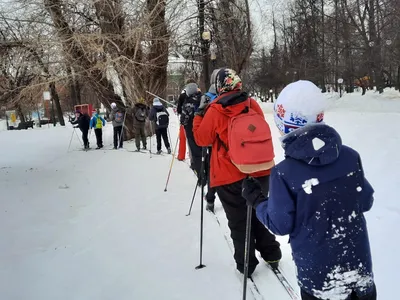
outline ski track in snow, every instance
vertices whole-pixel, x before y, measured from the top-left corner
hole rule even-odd
[[[0,299],[14,300],[127,299],[241,299],[241,285],[238,281],[232,256],[216,222],[205,211],[204,248],[204,270],[194,270],[198,263],[200,196],[199,189],[191,217],[185,217],[195,185],[195,177],[185,163],[175,161],[167,194],[163,192],[171,159],[169,155],[150,158],[150,154],[138,154],[125,151],[77,151],[81,147],[76,137],[72,140],[71,151],[67,153],[72,127],[45,127],[32,130],[0,132],[0,188],[2,195],[0,205],[0,227],[3,235],[0,241]],[[380,300],[390,299],[396,294],[397,274],[400,264],[395,252],[386,250],[400,246],[400,237],[392,231],[399,226],[400,206],[395,188],[400,185],[398,173],[400,162],[397,153],[400,143],[400,138],[387,128],[396,128],[400,110],[400,97],[377,98],[376,93],[368,92],[366,96],[348,95],[337,101],[325,115],[325,121],[336,128],[342,136],[343,143],[355,148],[361,156],[366,175],[376,192],[374,206],[366,215],[371,245],[375,277]],[[290,299],[268,267],[260,263],[254,274],[258,287],[266,298],[283,300]],[[295,287],[295,271],[286,237],[279,237],[283,251],[282,270]],[[271,104],[262,104],[273,135],[277,162],[284,158],[278,138],[279,134],[274,125]],[[112,126],[108,123],[104,130],[104,146],[112,148]],[[171,118],[171,145],[175,145],[178,128],[175,118]],[[225,233],[229,234],[224,213],[220,209],[219,214],[224,222]],[[126,149],[134,150],[134,142],[123,144]],[[358,216],[354,213],[344,217],[350,221]],[[95,136],[91,135],[90,145],[95,147]],[[151,149],[156,149],[154,137]]]

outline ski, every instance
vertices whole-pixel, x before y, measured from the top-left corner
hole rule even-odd
[[[128,152],[138,153],[149,154],[147,153],[149,152],[145,151],[139,150],[141,151],[133,150],[129,151],[128,149]]]
[[[270,265],[267,262],[267,265],[273,272],[291,298],[291,299],[296,300],[300,300],[300,298],[297,294],[294,289],[286,278],[282,273],[279,268],[275,268]]]
[[[257,286],[252,277],[249,277],[248,280],[247,286],[255,300],[264,300],[263,296],[260,292]],[[230,250],[231,250],[232,254],[234,254],[234,250],[230,240],[229,239],[226,234],[223,233],[224,238],[226,241]],[[214,212],[213,212],[209,210],[205,210],[208,211],[214,217],[217,223],[222,230],[222,227],[220,222],[216,214],[215,213],[215,209]],[[238,278],[241,283],[243,283],[243,276],[244,275],[237,271],[235,272],[239,275]]]

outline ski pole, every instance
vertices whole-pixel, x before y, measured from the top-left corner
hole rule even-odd
[[[167,129],[169,142],[171,145],[172,143],[169,127],[168,126]],[[178,139],[179,137],[179,131],[178,133]]]
[[[151,120],[150,123],[150,135],[151,133],[150,138],[150,145],[149,150],[150,148],[149,152],[150,154],[150,158],[152,158],[152,144],[153,128],[153,124]]]
[[[70,149],[72,141],[74,134],[74,130],[71,135],[71,140],[70,138],[69,146],[67,152],[68,153]]]
[[[248,269],[249,265],[250,251],[250,246],[251,230],[252,212],[253,208],[251,206],[247,206],[247,215],[246,226],[245,245],[244,266],[244,272],[243,291],[243,295],[242,300],[246,300],[247,292]]]
[[[79,142],[80,142],[80,143],[83,148],[83,143],[76,132],[75,128],[74,127],[74,132],[77,137]]]
[[[202,157],[200,177],[201,191],[201,202],[200,200],[201,205],[200,226],[200,261],[199,265],[195,268],[196,270],[201,269],[205,267],[202,262],[203,256],[203,231],[204,225],[203,227],[204,219],[204,182],[203,184],[204,179],[205,163],[206,149],[204,146],[202,149]]]
[[[162,98],[148,91],[146,91],[147,93],[157,98],[170,105],[176,108],[178,106],[174,104],[173,103]]]
[[[121,144],[121,143],[123,135],[125,125],[126,115],[127,114],[125,110],[124,117],[122,127],[120,137],[119,135],[118,148]]]
[[[198,185],[197,181],[196,184],[193,195],[191,202],[190,208],[189,209],[188,214],[185,215],[188,216],[192,213],[191,212],[192,208],[196,194]]]
[[[169,172],[167,178],[166,185],[164,191],[165,192],[167,192],[167,188],[169,181],[173,165],[175,158],[176,153],[179,139],[179,133],[178,135],[175,146],[172,158],[171,163],[169,170]]]

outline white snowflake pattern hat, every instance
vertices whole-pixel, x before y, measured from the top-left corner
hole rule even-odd
[[[312,123],[319,123],[323,122],[324,116],[324,112],[328,107],[328,99],[322,94],[320,89],[312,82],[304,80],[299,81],[295,82],[288,85],[281,91],[275,103],[274,110],[274,115],[275,123],[281,133],[286,134],[296,129]]]

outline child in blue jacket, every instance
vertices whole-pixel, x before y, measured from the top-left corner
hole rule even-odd
[[[91,120],[90,124],[90,128],[93,129],[94,127],[95,136],[96,134],[97,148],[95,149],[99,149],[103,148],[102,131],[102,127],[105,126],[106,123],[104,119],[100,116],[98,111],[97,110]]]
[[[323,123],[323,111],[314,111],[325,98],[314,84],[308,81],[299,81],[289,85],[282,91],[275,104],[275,122],[283,136],[281,140],[285,155],[285,159],[273,168],[271,172],[269,198],[263,196],[258,182],[251,177],[243,182],[243,196],[251,206],[255,207],[258,219],[274,233],[280,235],[289,235],[293,256],[298,272],[298,280],[303,300],[321,299],[340,300],[375,300],[377,296],[373,277],[371,253],[366,222],[363,214],[370,210],[373,204],[373,189],[365,177],[360,156],[355,150],[342,144],[341,138],[335,129]]]

